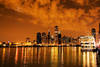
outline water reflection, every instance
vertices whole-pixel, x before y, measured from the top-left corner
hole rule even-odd
[[[5,66],[3,65],[8,65],[10,64],[14,66],[14,67],[18,66],[20,67],[24,67],[25,65],[29,65],[34,66],[36,64],[45,65],[43,64],[48,65],[51,67],[57,67],[61,66],[64,67],[66,66],[67,67],[71,66],[69,67],[98,67],[99,64],[100,66],[100,63],[97,62],[100,62],[100,60],[97,59],[100,59],[100,55],[99,57],[95,52],[81,52],[81,48],[79,47],[42,47],[38,48],[34,47],[28,47],[26,48],[0,48],[0,62],[1,62],[0,66],[3,67]]]
[[[97,63],[95,62],[97,62],[96,57],[96,53],[92,52],[83,52],[82,55],[83,63],[83,67],[97,67]]]

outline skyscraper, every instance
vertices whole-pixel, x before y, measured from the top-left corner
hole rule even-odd
[[[51,38],[50,30],[48,30],[48,44],[50,44]]]
[[[47,36],[45,32],[43,32],[42,35],[42,43],[45,44],[47,43]]]
[[[39,31],[37,34],[37,44],[41,44],[42,43],[41,38],[42,40],[41,36],[41,33]]]
[[[97,38],[99,45],[100,43],[100,22],[99,24],[99,29],[98,36],[98,40]]]
[[[58,35],[58,44],[61,44],[61,32],[59,30]]]
[[[96,29],[94,28],[93,27],[91,32],[93,37],[94,35],[95,40],[96,38]]]
[[[58,44],[58,33],[59,29],[58,31],[58,26],[53,27],[55,28],[54,34],[55,36],[54,40],[55,38],[55,44]]]

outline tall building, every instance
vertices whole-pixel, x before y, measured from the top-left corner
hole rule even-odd
[[[47,43],[47,36],[45,32],[43,32],[42,35],[42,43],[45,44]]]
[[[54,44],[54,37],[55,36],[51,35],[51,43]]]
[[[55,44],[58,44],[58,33],[59,31],[58,26],[55,26],[54,36],[55,38],[54,37],[55,41]]]
[[[91,32],[93,37],[96,39],[96,29],[94,28],[93,27]]]
[[[58,44],[61,44],[61,32],[59,30],[58,35]]]
[[[100,22],[99,24],[99,29],[98,36],[98,40],[97,38],[99,45],[100,43]]]
[[[37,34],[37,44],[41,44],[42,42],[41,33],[39,31]]]
[[[50,44],[51,40],[51,34],[49,29],[48,31],[48,36],[47,34],[48,38],[47,36],[48,44]]]

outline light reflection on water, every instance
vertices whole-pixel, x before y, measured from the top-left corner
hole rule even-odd
[[[37,47],[29,47],[25,48],[0,48],[0,67],[8,66],[9,65],[15,67],[27,67],[31,66],[32,67],[36,65],[40,65],[44,67],[48,67],[47,66],[51,67],[99,67],[100,63],[100,56],[98,56],[96,52],[81,52],[81,48],[79,47],[39,47],[41,48]],[[44,65],[48,65],[46,66]]]

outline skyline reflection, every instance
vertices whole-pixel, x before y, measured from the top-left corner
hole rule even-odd
[[[2,67],[6,65],[7,63],[8,65],[11,64],[15,66],[23,66],[21,67],[28,65],[33,65],[33,66],[37,64],[44,65],[49,65],[50,67],[55,66],[55,67],[62,66],[68,66],[73,67],[71,66],[80,67],[98,67],[97,64],[97,59],[98,57],[96,53],[94,52],[81,52],[81,47],[39,47],[41,48],[33,47],[29,47],[25,48],[0,48],[1,52],[0,50],[1,54],[0,52],[0,60],[1,58],[0,62],[1,62],[0,66]]]
[[[82,56],[83,60],[83,67],[97,67],[97,65],[96,60],[97,62],[96,57],[96,53],[90,52],[83,52]]]

